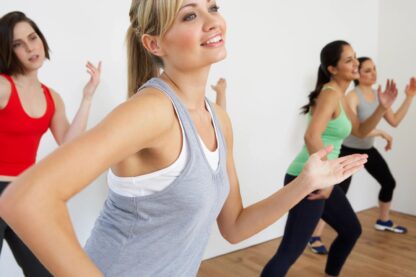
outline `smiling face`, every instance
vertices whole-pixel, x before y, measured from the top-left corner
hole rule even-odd
[[[223,60],[226,56],[225,42],[226,24],[223,18],[218,11],[218,7],[215,1],[211,0],[184,0],[172,25],[158,42],[158,47],[160,47],[160,56],[165,64],[185,71],[191,69],[207,66],[219,61]]]
[[[33,71],[39,69],[42,65],[45,59],[45,50],[44,45],[42,40],[29,23],[24,21],[16,24],[13,30],[13,37],[12,48],[15,55],[23,67],[25,72]]]
[[[359,80],[359,84],[366,86],[371,86],[375,84],[377,80],[377,74],[376,67],[374,63],[371,59],[367,59],[360,64],[359,75],[360,75]]]
[[[351,81],[359,78],[359,74],[358,69],[359,63],[356,57],[356,55],[353,49],[350,45],[344,45],[343,48],[340,59],[335,67],[331,66],[330,65],[329,70],[334,78],[342,79],[347,81]]]

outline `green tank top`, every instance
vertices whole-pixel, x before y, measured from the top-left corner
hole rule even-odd
[[[351,133],[352,125],[341,104],[340,105],[340,113],[336,118],[329,121],[327,126],[325,130],[322,135],[322,139],[325,146],[333,144],[333,150],[328,156],[328,161],[336,158],[339,156],[341,145],[344,139]],[[287,173],[293,176],[298,176],[302,170],[309,158],[309,153],[305,144],[302,149],[295,159],[290,165],[287,171]],[[312,117],[309,111],[308,117],[308,121],[310,121]]]

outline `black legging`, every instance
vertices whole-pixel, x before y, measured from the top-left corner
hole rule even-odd
[[[368,159],[366,164],[364,165],[369,174],[374,177],[381,186],[381,189],[379,193],[379,200],[386,203],[391,202],[396,184],[396,182],[386,162],[377,149],[373,147],[369,149],[358,149],[347,147],[342,145],[340,156],[345,156],[356,153],[364,154],[368,154]],[[347,194],[352,178],[352,176],[341,183],[339,185],[343,191]]]
[[[17,262],[22,269],[25,276],[33,277],[37,277],[52,276],[47,270],[32,253],[29,249],[19,238],[9,226],[0,217],[0,254],[2,247],[4,238],[7,242]],[[0,195],[8,184],[8,182],[4,182],[0,181]]]
[[[276,253],[266,265],[261,275],[263,277],[278,277],[285,276],[290,267],[303,252],[318,222],[321,217],[338,233],[329,250],[325,273],[335,276],[339,275],[340,271],[361,233],[361,226],[350,204],[342,191],[338,186],[335,186],[329,198],[325,200],[310,200],[304,199],[289,211],[283,237],[280,245]],[[285,185],[297,177],[289,175],[285,175]]]

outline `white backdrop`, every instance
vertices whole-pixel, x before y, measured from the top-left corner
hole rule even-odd
[[[380,13],[379,45],[379,58],[382,78],[393,78],[399,83],[400,93],[398,99],[394,105],[394,109],[398,108],[404,99],[404,88],[411,75],[416,76],[416,41],[414,25],[414,12],[416,8],[416,2],[411,0],[401,0],[397,5],[398,1],[390,0],[381,0]],[[415,129],[416,125],[416,102],[410,109],[406,117],[398,128],[394,129],[384,122],[380,126],[392,134],[394,138],[393,146],[393,150],[390,154],[386,155],[391,169],[397,181],[397,186],[394,197],[392,206],[394,210],[414,215],[416,215],[416,209],[415,198],[416,194],[415,177],[415,152],[416,133]]]
[[[327,42],[337,39],[343,39],[350,42],[359,55],[367,55],[373,57],[383,65],[388,62],[379,56],[381,45],[379,37],[383,38],[380,29],[390,10],[383,5],[393,6],[401,12],[402,8],[396,2],[375,0],[361,1],[320,0],[312,1],[305,0],[287,1],[277,0],[247,1],[218,1],[220,8],[228,23],[228,59],[213,67],[209,83],[214,83],[219,76],[227,77],[228,85],[228,110],[233,122],[235,142],[235,158],[244,204],[249,205],[268,196],[282,186],[283,177],[288,165],[301,148],[306,119],[299,115],[299,107],[305,103],[307,94],[315,85],[320,50]],[[84,68],[85,60],[90,59],[94,62],[103,60],[103,72],[102,81],[95,97],[89,126],[94,125],[108,112],[125,98],[126,86],[124,34],[128,24],[128,13],[130,1],[116,1],[82,0],[64,1],[40,0],[35,2],[22,0],[1,0],[0,15],[13,10],[22,10],[37,23],[47,38],[52,51],[51,61],[46,63],[40,72],[41,80],[59,92],[65,101],[69,117],[73,117],[80,101],[82,88],[87,78]],[[69,203],[71,216],[81,243],[85,242],[105,198],[107,189],[103,175]],[[250,239],[232,246],[222,239],[215,226],[204,257],[210,257],[268,240],[282,235],[284,224],[284,219]],[[378,186],[364,171],[356,176],[350,192],[350,199],[355,209],[360,210],[377,205]],[[6,244],[5,243],[0,260],[0,276],[22,276]],[[410,179],[411,171],[410,154],[408,150],[408,160],[402,161],[398,156],[391,161],[396,176],[406,176]],[[408,201],[403,205],[395,205],[396,209],[416,213],[404,186],[396,198],[397,202]],[[395,133],[405,148],[411,150],[411,139],[407,139],[414,116],[402,125],[402,134]],[[48,133],[42,140],[39,157],[43,157],[57,146]],[[389,50],[383,50],[382,54],[390,55]],[[213,98],[214,94],[209,90],[208,96]],[[390,72],[381,70],[384,76]],[[392,65],[397,65],[397,61],[393,60]],[[407,5],[414,5],[408,0]],[[390,155],[398,155],[397,151]]]

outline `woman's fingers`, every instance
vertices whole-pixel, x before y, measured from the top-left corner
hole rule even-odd
[[[349,163],[357,161],[363,159],[367,159],[368,157],[368,155],[364,154],[351,154],[353,155],[349,155],[341,157],[335,160],[343,166],[344,166]]]
[[[364,165],[367,161],[367,157],[364,156],[366,155],[360,155],[363,157],[355,157],[348,160],[343,164],[342,165],[342,174],[344,178],[346,178],[350,176],[359,170],[363,168]]]
[[[100,61],[97,66],[97,67],[92,64],[92,63],[88,61],[86,65],[87,69],[91,72],[95,74],[96,73],[101,73],[101,68],[102,62]]]
[[[362,168],[365,163],[367,162],[367,158],[368,156],[364,154],[352,154],[354,155],[345,156],[332,161],[332,162],[336,163],[333,165],[334,171],[335,172],[341,173],[342,179],[345,179],[353,174]]]
[[[349,168],[344,170],[343,175],[344,179],[348,178],[349,177],[360,170],[364,167],[364,165],[362,162],[361,164],[349,167]]]

